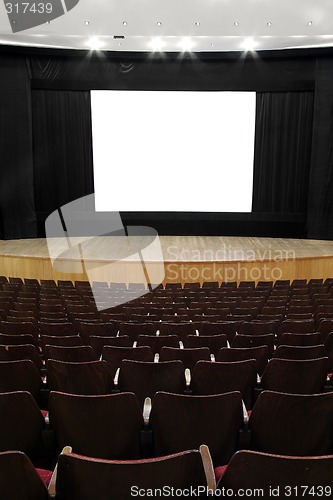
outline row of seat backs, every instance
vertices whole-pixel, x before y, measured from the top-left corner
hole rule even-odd
[[[163,456],[198,447],[202,443],[209,445],[214,466],[226,465],[235,451],[245,448],[266,453],[300,456],[325,455],[333,453],[333,393],[314,395],[296,395],[266,391],[260,394],[250,415],[248,433],[243,430],[244,419],[241,394],[235,391],[230,393],[205,396],[192,396],[158,392],[153,399],[149,422],[153,435],[154,456]],[[58,451],[69,444],[76,453],[93,457],[122,460],[140,458],[142,454],[142,433],[147,432],[140,407],[134,394],[130,393],[96,396],[82,396],[51,392],[49,414],[50,424],[55,433]],[[44,458],[47,452],[45,442],[45,421],[31,395],[26,392],[0,393],[0,413],[2,420],[0,431],[0,451],[16,449],[24,452],[35,462]]]

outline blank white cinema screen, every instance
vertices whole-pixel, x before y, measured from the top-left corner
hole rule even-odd
[[[255,92],[133,91],[91,91],[95,195],[97,211],[170,212],[251,212],[252,204],[254,142],[255,126]]]

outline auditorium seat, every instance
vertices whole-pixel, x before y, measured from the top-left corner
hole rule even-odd
[[[4,334],[0,334],[0,345],[19,345],[30,344],[36,346],[34,347],[38,347],[38,341],[30,334],[20,334],[16,335]]]
[[[222,321],[214,323],[208,323],[204,322],[200,325],[199,330],[199,335],[218,335],[223,334],[227,335],[229,343],[233,340],[242,322],[230,320],[231,321]]]
[[[103,347],[107,345],[109,346],[124,347],[132,347],[133,343],[129,336],[109,337],[100,336],[96,336],[92,335],[89,340],[90,344],[94,350],[95,354],[99,358],[102,354]]]
[[[121,362],[125,359],[135,361],[150,362],[154,362],[154,354],[149,346],[129,347],[125,347],[105,345],[102,350],[102,360],[106,361],[109,371],[110,375],[113,380],[115,376],[118,369],[121,365]]]
[[[56,484],[56,498],[60,500],[81,500],[86,499],[103,500],[110,498],[127,500],[143,491],[149,495],[149,491],[161,490],[172,491],[187,491],[193,488],[195,492],[199,486],[205,491],[208,485],[201,455],[198,450],[191,450],[169,456],[157,458],[133,461],[115,461],[91,459],[87,457],[74,454],[63,454],[59,455]],[[206,465],[210,469],[205,472],[210,478],[214,473],[212,466]]]
[[[210,352],[208,347],[192,348],[183,348],[185,349],[164,346],[161,350],[159,360],[160,362],[167,361],[179,360],[183,362],[184,367],[189,369],[192,373],[197,362],[202,360],[207,361],[211,361]]]
[[[237,333],[242,334],[255,335],[259,335],[276,334],[279,325],[279,321],[263,321],[255,320],[250,322],[243,322],[237,330]]]
[[[316,331],[321,333],[322,337],[322,340],[325,341],[327,336],[329,335],[329,333],[333,332],[333,319],[325,318],[324,318],[320,320],[317,326]]]
[[[296,498],[301,495],[303,499],[313,499],[317,492],[330,496],[333,486],[333,455],[323,457],[319,456],[301,457],[268,454],[246,450],[235,453],[217,486],[216,497],[222,496],[222,491],[229,491],[229,496],[238,496],[239,491],[257,492],[264,498],[275,496],[279,498]]]
[[[20,345],[0,345],[0,361],[12,361],[27,360],[31,360],[39,371],[43,368],[43,364],[42,359],[35,345],[25,344]]]
[[[97,360],[97,356],[91,346],[63,346],[45,345],[44,351],[45,361],[50,359],[67,362],[88,362]]]
[[[241,394],[237,391],[224,394],[200,396],[180,395],[163,392],[157,392],[153,399],[149,422],[153,432],[155,456],[161,456],[200,447],[200,443],[205,443],[209,448],[214,464],[219,465],[226,464],[237,449],[239,433],[243,423],[243,415]]]
[[[19,322],[19,321],[14,323],[6,321],[1,321],[0,324],[0,333],[13,335],[11,334],[31,334],[34,338],[36,342],[38,338],[38,329],[36,325],[34,323],[30,322]]]
[[[189,322],[189,318],[187,314],[178,315],[172,314],[162,314],[161,320],[162,318],[162,324],[163,322],[168,323],[166,322],[173,323],[185,323]],[[195,317],[194,316],[193,321],[195,321]]]
[[[257,364],[255,359],[236,362],[215,362],[199,361],[196,365],[191,378],[191,388],[194,395],[204,395],[219,394],[233,391],[237,391],[241,392],[246,408],[250,409],[252,405],[254,389],[257,381]]]
[[[58,322],[42,322],[41,320],[40,325],[40,333],[45,335],[56,336],[72,336],[77,334],[78,333],[76,328],[69,322],[64,323]]]
[[[267,365],[268,361],[268,347],[263,345],[264,346],[260,346],[245,348],[228,348],[226,347],[221,349],[216,359],[217,362],[231,362],[247,360],[251,359],[255,359],[257,364],[257,371],[259,375],[262,375]]]
[[[124,360],[121,364],[118,381],[118,389],[123,392],[132,392],[136,395],[139,402],[140,408],[143,408],[144,401],[146,397],[153,398],[154,394],[159,391],[163,391],[177,393],[183,393],[186,387],[185,378],[185,369],[182,361],[172,361],[153,363],[155,362],[145,362]]]
[[[295,320],[285,319],[281,324],[278,331],[278,335],[279,337],[284,333],[311,333],[315,332],[315,324],[314,319],[302,320],[301,321]]]
[[[231,344],[231,348],[248,348],[260,346],[265,345],[268,347],[269,357],[271,357],[274,351],[275,342],[275,338],[273,334],[261,335],[239,335],[237,334],[233,340]]]
[[[49,471],[37,471],[29,459],[24,453],[17,451],[9,451],[7,452],[0,453],[0,485],[1,497],[4,500],[48,500],[49,497],[47,488],[40,476],[48,472]]]
[[[0,362],[0,393],[6,392],[23,391],[30,392],[36,401],[40,404],[41,398],[41,390],[43,386],[42,380],[38,370],[32,361],[28,360],[20,360],[16,361]]]
[[[322,336],[320,332],[316,332],[310,333],[305,334],[299,333],[284,333],[278,340],[278,345],[282,345],[305,346],[311,346],[320,345],[322,341]]]
[[[139,335],[156,335],[156,330],[153,323],[146,321],[148,322],[142,323],[138,323],[122,322],[119,326],[119,337],[124,335],[130,337],[132,343],[137,341]]]
[[[41,335],[41,343],[42,351],[44,352],[46,344],[47,345],[51,346],[70,347],[79,346],[83,346],[84,344],[80,336],[79,335],[67,336],[57,336]],[[1,336],[0,338],[0,343],[1,341]]]
[[[111,393],[113,387],[113,383],[109,375],[107,365],[104,361],[81,362],[73,363],[58,361],[51,359],[47,361],[47,380],[50,391],[55,391],[81,395],[99,395]]]
[[[159,327],[160,335],[177,335],[179,339],[184,342],[187,336],[195,334],[195,325],[191,322],[184,322],[180,323],[170,322],[162,322]]]
[[[222,347],[227,347],[227,337],[224,333],[219,335],[199,335],[201,336],[195,335],[190,335],[186,337],[183,342],[185,348],[193,348],[208,347],[211,353],[216,357]]]
[[[275,358],[270,360],[265,370],[261,379],[261,387],[265,390],[277,391],[298,394],[314,394],[323,392],[326,381],[328,370],[328,357],[306,360],[299,360],[281,359]]]
[[[140,457],[140,433],[143,427],[143,417],[134,393],[123,393],[110,395],[86,396],[51,392],[49,399],[49,411],[50,425],[54,429],[59,451],[65,446],[71,446],[74,452],[92,457],[118,460],[129,459],[136,459]]]
[[[44,467],[50,464],[53,450],[46,447],[47,439],[44,439],[43,435],[46,431],[44,418],[36,402],[31,394],[25,391],[16,391],[14,392],[0,393],[0,418],[1,422],[0,429],[0,451],[18,450],[24,452],[37,466],[43,464]]]
[[[299,346],[283,345],[283,344],[278,346],[274,354],[274,358],[286,359],[303,360],[307,360],[325,357],[327,354],[326,348],[323,344],[314,346]]]
[[[137,347],[142,346],[149,346],[154,354],[159,353],[163,347],[175,347],[175,348],[179,347],[179,340],[178,336],[174,335],[161,335],[157,336],[149,335],[139,335],[137,339]]]
[[[309,395],[291,394],[278,392],[264,391],[259,396],[254,406],[249,419],[250,439],[250,449],[261,452],[300,456],[311,455],[323,455],[332,453],[333,447],[333,430],[332,426],[333,412],[333,393],[329,393]]]

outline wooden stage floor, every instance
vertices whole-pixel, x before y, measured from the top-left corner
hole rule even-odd
[[[333,277],[333,241],[243,237],[166,236],[161,236],[155,240],[145,236],[117,237],[100,236],[92,238],[55,238],[48,241],[44,239],[35,239],[4,241],[0,240],[0,275],[42,279],[58,279],[127,282],[162,282],[231,281],[293,279],[304,279]],[[49,249],[53,258],[50,258]]]

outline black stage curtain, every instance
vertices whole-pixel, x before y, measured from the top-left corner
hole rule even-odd
[[[90,92],[84,91],[58,91],[32,90],[33,114],[34,177],[35,203],[39,221],[42,225],[46,217],[52,212],[61,206],[94,191],[93,176],[91,118]]]
[[[313,105],[314,99],[313,92],[257,93],[255,154],[254,163],[253,212],[298,213],[306,213],[307,206],[309,175],[311,164],[311,156],[313,113]]]
[[[1,221],[0,226],[3,239],[27,238],[36,236],[36,224],[33,187],[33,169],[31,119],[30,77],[25,57],[19,56],[15,57],[9,56],[2,56],[0,64],[0,150],[1,154],[0,165],[0,207]]]
[[[333,66],[331,58],[323,58],[317,60],[316,70],[315,109],[313,122],[314,128],[312,154],[312,160],[310,176],[308,200],[308,219],[307,234],[309,238],[329,239],[333,239]]]

